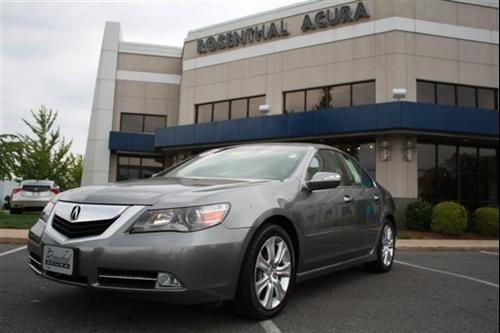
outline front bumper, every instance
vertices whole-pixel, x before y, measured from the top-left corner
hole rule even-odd
[[[242,256],[246,247],[246,240],[250,229],[228,229],[223,224],[209,229],[190,233],[170,232],[162,232],[131,234],[126,232],[127,224],[115,232],[111,237],[104,239],[83,240],[73,239],[69,242],[60,241],[52,228],[44,228],[44,222],[40,221],[31,231],[28,246],[30,258],[30,268],[36,273],[46,278],[64,283],[94,288],[133,293],[145,298],[158,299],[168,302],[187,304],[216,302],[233,298],[237,284]],[[56,245],[75,249],[74,269],[72,277],[42,270],[43,247],[46,245]],[[162,288],[155,283],[157,272],[168,272],[175,275],[183,285],[179,288]]]

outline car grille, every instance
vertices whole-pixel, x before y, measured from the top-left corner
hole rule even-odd
[[[60,233],[64,235],[69,238],[85,237],[99,235],[103,233],[118,217],[112,219],[104,220],[100,220],[84,222],[79,222],[73,223],[64,219],[55,214],[52,223],[52,227]]]
[[[157,272],[147,271],[128,271],[120,270],[98,269],[98,281],[99,285],[104,286],[121,288],[144,289],[153,289],[155,288]]]

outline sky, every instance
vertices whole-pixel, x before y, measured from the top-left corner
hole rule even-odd
[[[42,105],[58,111],[57,124],[67,140],[73,140],[72,152],[84,154],[104,24],[107,20],[121,22],[122,39],[127,41],[177,46],[182,46],[187,31],[298,2],[298,0],[194,1],[107,1],[103,2],[83,1],[14,1],[0,0],[1,16],[0,46],[1,50],[0,97],[0,133],[29,133],[21,119],[31,119],[30,110],[36,110]]]

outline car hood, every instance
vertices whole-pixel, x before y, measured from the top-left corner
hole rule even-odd
[[[270,182],[265,180],[220,179],[167,178],[158,177],[137,181],[131,181],[123,182],[101,186],[88,186],[79,188],[62,193],[59,200],[73,202],[93,204],[141,205],[153,205],[159,202],[168,200],[177,201],[183,198],[183,201],[193,200],[202,196],[211,195],[215,192],[227,191],[232,189]]]

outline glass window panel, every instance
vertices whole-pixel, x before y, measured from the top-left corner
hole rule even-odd
[[[231,119],[235,119],[246,118],[247,116],[247,99],[237,99],[239,100],[235,100],[231,101]]]
[[[258,117],[263,115],[259,110],[259,106],[265,104],[265,96],[261,96],[257,97],[254,97],[249,99],[249,117]]]
[[[129,157],[129,164],[127,165],[136,166],[140,166],[140,157]]]
[[[197,105],[197,123],[202,123],[211,122],[212,120],[212,104],[205,104],[201,105]]]
[[[228,120],[229,118],[229,102],[220,102],[218,103],[214,103],[213,114],[214,112],[214,121],[219,121]]]
[[[119,156],[118,159],[118,164],[121,165],[128,165],[129,163],[129,158],[126,156]]]
[[[478,108],[491,109],[495,109],[495,104],[496,94],[495,90],[491,89],[487,89],[479,88],[477,89],[478,99]]]
[[[426,171],[418,171],[418,192],[419,196],[428,200],[435,200],[436,194],[436,178],[435,169],[433,168]]]
[[[456,147],[454,146],[438,145],[438,157],[437,180],[437,198],[441,200],[457,200],[458,189],[457,184],[457,164]]]
[[[330,108],[346,107],[351,105],[351,89],[350,85],[345,85],[343,86],[338,86],[330,88],[329,92],[330,94]]]
[[[143,130],[143,115],[130,114],[122,113],[121,118],[121,128],[120,130],[124,132],[142,132]]]
[[[428,200],[434,200],[436,196],[436,145],[430,144],[418,144],[417,150],[418,158],[418,190],[419,196]]]
[[[447,172],[455,173],[457,169],[456,148],[456,146],[440,145],[438,147],[438,169],[443,169]]]
[[[162,159],[158,158],[144,158],[143,156],[142,161],[142,166],[145,167],[154,167],[161,168],[163,167],[163,163]]]
[[[140,168],[136,168],[130,167],[126,169],[128,169],[128,179],[136,179],[140,178]]]
[[[359,145],[359,150],[358,159],[361,165],[371,173],[372,177],[375,177],[376,163],[376,147],[375,143],[365,143],[367,144],[363,144]]]
[[[437,89],[436,87],[437,95],[437,104],[444,105],[455,105],[456,101],[455,100],[455,86],[447,84],[437,84]]]
[[[418,158],[418,170],[426,172],[427,171],[434,171],[436,166],[436,155],[435,157],[436,150],[436,146],[432,144],[418,144],[417,150]]]
[[[328,108],[327,97],[325,94],[325,88],[322,88],[318,89],[306,90],[306,111],[322,109]]]
[[[430,82],[427,82],[417,81],[417,102],[426,103],[430,103],[434,104],[436,100],[435,97],[435,84]]]
[[[129,179],[129,176],[128,167],[119,167],[118,169],[118,173],[117,180],[120,181]]]
[[[498,162],[495,149],[484,148],[480,148],[479,151],[479,199],[486,202],[492,203],[496,203],[498,199]]]
[[[285,93],[285,111],[286,113],[297,112],[303,112],[304,110],[305,96],[305,92],[303,91],[299,91],[297,92],[293,92]]]
[[[459,147],[459,151],[460,155],[459,154],[460,172],[463,173],[477,173],[478,171],[477,158],[477,149],[473,147]]]
[[[162,128],[166,126],[166,116],[158,116],[146,115],[144,118],[144,132],[149,133],[154,133],[155,129],[160,128]]]
[[[476,89],[472,87],[461,86],[457,86],[457,96],[458,106],[475,108],[476,106]]]
[[[363,83],[353,84],[352,89],[352,105],[358,105],[375,104],[375,82],[367,82]]]

